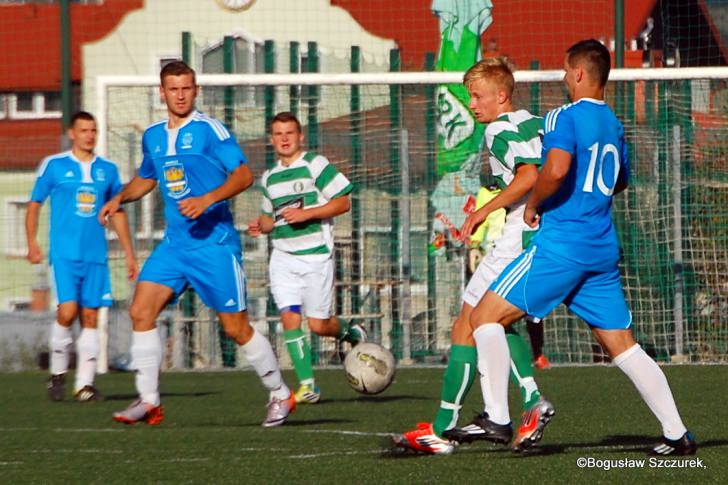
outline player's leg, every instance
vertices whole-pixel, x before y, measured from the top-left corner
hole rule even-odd
[[[51,400],[62,401],[65,395],[65,379],[68,369],[73,338],[71,327],[79,312],[80,286],[80,278],[73,262],[60,260],[51,262],[52,279],[58,302],[56,314],[56,321],[52,323],[49,335],[49,365],[50,375],[47,385],[48,395]]]
[[[269,399],[267,407],[267,415],[262,425],[266,427],[282,425],[296,406],[291,392],[284,382],[274,353],[269,341],[250,324],[247,311],[247,292],[245,276],[238,246],[212,245],[186,252],[185,276],[205,304],[216,311],[224,330],[241,348],[246,359],[253,367],[265,388],[269,391]]]
[[[253,367],[265,388],[269,391],[268,412],[265,420],[262,424],[266,427],[277,426],[284,423],[288,416],[295,409],[295,401],[290,390],[283,380],[277,360],[269,341],[249,323],[247,310],[235,313],[218,312],[220,321],[226,333],[241,346],[246,359]]]
[[[301,262],[300,275],[303,285],[301,293],[309,330],[316,335],[334,337],[341,341],[348,342],[353,345],[366,340],[367,334],[362,325],[354,324],[340,317],[331,315],[331,311],[334,294],[334,260],[330,258],[324,261]]]
[[[433,423],[420,423],[416,429],[393,437],[395,443],[399,446],[430,454],[448,454],[454,452],[454,444],[449,440],[462,441],[461,435],[467,435],[467,431],[456,428],[461,407],[474,381],[477,368],[477,355],[469,321],[473,306],[479,301],[489,285],[488,269],[481,263],[473,274],[463,294],[463,302],[460,312],[453,325],[451,336],[452,345],[442,384],[438,409]]]
[[[533,356],[533,367],[544,371],[550,367],[550,362],[543,352],[544,340],[544,324],[543,320],[527,315],[525,319]]]
[[[320,399],[320,389],[316,386],[312,360],[311,347],[308,339],[302,329],[302,305],[291,305],[283,308],[281,312],[281,318],[287,350],[291,359],[297,379],[299,383],[299,387],[295,393],[295,399],[297,403],[303,403],[316,404]]]
[[[112,305],[110,277],[107,264],[105,264],[85,263],[81,292],[81,312],[80,316],[81,330],[76,342],[77,358],[77,365],[74,388],[74,398],[78,401],[98,401],[103,400],[103,396],[94,386],[95,377],[99,352],[99,338],[97,329],[98,319],[98,308],[102,306],[108,306]]]
[[[526,412],[538,402],[541,396],[538,386],[534,378],[534,369],[532,361],[532,355],[524,339],[513,326],[506,327],[506,338],[510,353],[511,359],[511,379],[518,387],[522,396],[523,411]]]
[[[663,372],[653,359],[649,357],[634,339],[631,326],[632,320],[621,286],[619,272],[616,268],[613,272],[597,274],[587,280],[569,302],[569,307],[592,326],[592,333],[612,359],[615,365],[627,375],[662,426],[663,439],[651,450],[655,454],[693,454],[697,448],[695,441],[683,423],[667,380]]]
[[[166,305],[175,295],[175,290],[165,285],[144,280],[143,270],[135,291],[130,311],[133,326],[132,343],[130,350],[132,361],[136,369],[135,378],[135,384],[139,397],[125,409],[113,414],[113,420],[127,424],[134,424],[141,421],[154,425],[162,423],[163,417],[163,408],[161,404],[159,388],[159,377],[162,355],[162,344],[156,325],[156,319]]]
[[[182,262],[179,254],[173,250],[168,243],[164,242],[157,246],[145,263],[137,283],[132,303],[129,311],[133,326],[131,352],[132,361],[136,367],[135,384],[139,397],[125,409],[113,414],[114,420],[128,424],[144,421],[149,424],[160,424],[164,419],[159,390],[159,377],[162,354],[162,344],[156,325],[157,318],[168,302],[179,296],[185,289],[187,282],[181,271],[188,261]]]
[[[482,383],[486,399],[485,418],[480,423],[495,430],[510,426],[508,403],[508,376],[511,369],[511,353],[504,328],[524,316],[524,310],[539,317],[543,317],[565,298],[578,280],[581,274],[561,267],[555,262],[536,252],[535,246],[517,258],[501,273],[484,297],[475,308],[471,316],[471,323],[478,352],[478,368],[485,377]],[[541,438],[544,427],[553,414],[553,406],[540,406],[544,401],[540,400],[524,414],[524,421],[512,445],[518,450],[526,441],[533,445]]]

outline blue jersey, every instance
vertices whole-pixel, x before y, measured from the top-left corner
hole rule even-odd
[[[164,213],[167,224],[165,237],[172,245],[190,248],[219,243],[230,244],[240,247],[240,240],[234,224],[228,201],[221,201],[211,206],[197,219],[191,219],[182,215],[178,209],[178,203],[186,198],[200,196],[222,185],[226,180],[229,174],[248,161],[233,136],[219,121],[195,111],[183,126],[173,129],[167,128],[167,120],[156,123],[146,129],[142,140],[143,160],[137,174],[144,178],[158,181],[165,205]]]
[[[583,268],[602,270],[615,266],[619,259],[619,245],[611,214],[613,191],[619,181],[626,181],[629,177],[628,149],[624,137],[624,128],[609,107],[602,101],[584,98],[574,103],[563,106],[548,113],[544,120],[545,133],[542,156],[545,164],[547,152],[552,149],[561,149],[573,155],[570,170],[558,191],[544,202],[540,231],[534,239],[539,248],[556,254],[567,262]]]
[[[52,261],[60,259],[74,261],[105,263],[107,259],[107,245],[104,228],[99,222],[97,217],[99,209],[122,189],[117,168],[114,164],[97,156],[90,162],[81,162],[69,151],[47,157],[40,165],[34,187],[30,197],[31,201],[42,203],[50,196],[50,244],[49,259]]]

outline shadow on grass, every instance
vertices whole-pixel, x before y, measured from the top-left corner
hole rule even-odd
[[[321,403],[332,402],[330,403],[351,402],[356,402],[373,403],[378,402],[383,403],[394,402],[402,400],[432,400],[432,397],[408,395],[384,395],[380,396],[376,395],[359,395],[357,396],[342,399],[322,400]]]
[[[175,392],[161,393],[161,398],[178,397],[204,397],[206,396],[222,394],[222,391],[199,391],[197,392]],[[104,401],[125,401],[136,400],[139,396],[136,394],[113,394],[109,395],[104,395]]]

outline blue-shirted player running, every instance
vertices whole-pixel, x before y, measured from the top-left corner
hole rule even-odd
[[[111,305],[111,288],[107,258],[107,244],[104,228],[97,219],[99,209],[122,189],[116,165],[94,154],[97,135],[96,123],[92,114],[81,111],[72,116],[68,136],[72,143],[71,150],[48,157],[41,163],[27,209],[25,222],[28,247],[27,259],[34,264],[41,263],[43,256],[37,237],[40,209],[45,200],[50,196],[50,242],[49,259],[58,303],[56,321],[52,324],[49,336],[50,360],[49,365],[51,375],[48,382],[48,395],[52,400],[62,401],[65,394],[65,375],[68,369],[72,337],[71,324],[79,316],[81,331],[76,341],[77,363],[73,397],[77,401],[96,401],[103,398],[94,385],[99,347],[97,324],[99,307]],[[111,220],[126,256],[127,273],[130,280],[136,277],[138,270],[132,247],[126,215],[119,211]]]
[[[143,421],[149,424],[159,424],[163,418],[159,389],[159,373],[162,349],[155,321],[166,304],[180,295],[188,285],[192,286],[205,304],[215,310],[226,333],[240,345],[248,362],[252,365],[270,393],[267,415],[262,425],[268,427],[283,424],[295,405],[290,391],[283,381],[275,355],[268,340],[250,325],[247,314],[246,279],[243,271],[240,239],[234,224],[228,200],[248,188],[254,182],[246,158],[231,133],[218,121],[195,110],[194,104],[198,91],[194,71],[180,60],[164,66],[160,75],[160,93],[167,106],[169,118],[148,127],[142,139],[143,161],[136,175],[120,194],[102,208],[100,220],[116,213],[122,203],[136,201],[159,185],[165,205],[164,213],[167,224],[165,237],[146,262],[140,275],[130,312],[133,325],[131,355],[137,369],[136,386],[140,396],[129,407],[113,415],[114,420],[129,424]]]
[[[529,248],[503,271],[474,310],[471,319],[478,351],[479,367],[490,387],[490,399],[486,406],[488,425],[495,429],[511,425],[508,410],[508,383],[510,360],[504,329],[527,313],[542,318],[562,301],[590,326],[594,336],[621,370],[628,376],[662,426],[663,436],[650,452],[657,455],[693,454],[697,448],[694,438],[683,424],[664,373],[636,342],[632,332],[632,317],[623,294],[618,266],[619,244],[611,216],[612,197],[626,188],[629,176],[628,154],[622,125],[603,100],[611,63],[609,51],[596,40],[584,40],[567,49],[565,64],[565,83],[572,103],[551,111],[544,119],[545,136],[543,144],[545,163],[527,203],[523,220],[533,228],[540,222],[541,228]],[[533,445],[541,436],[533,436]]]

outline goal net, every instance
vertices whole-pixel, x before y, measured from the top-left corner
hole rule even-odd
[[[452,171],[439,166],[437,137],[445,130],[459,128],[457,119],[445,117],[441,84],[461,82],[462,73],[409,72],[372,74],[202,75],[198,109],[226,122],[249,158],[256,179],[275,159],[267,140],[267,123],[277,111],[294,111],[303,124],[307,149],[327,156],[356,186],[351,211],[336,219],[336,283],[335,314],[364,324],[372,337],[407,362],[441,362],[449,348],[451,325],[461,306],[460,295],[466,281],[466,249],[446,235],[463,222],[470,197],[492,180],[485,153],[478,154],[476,161]],[[697,362],[725,361],[728,347],[728,72],[726,68],[613,69],[606,99],[625,125],[631,156],[632,174],[631,189],[615,198],[615,220],[621,238],[623,283],[633,313],[635,334],[642,346],[659,361],[682,360]],[[128,180],[140,163],[140,139],[145,127],[166,115],[158,96],[157,77],[103,77],[98,80],[96,110],[100,118],[100,152],[118,163]],[[209,367],[241,364],[241,358],[219,333],[210,312],[195,298],[186,298],[164,315],[168,340],[167,365],[178,367]],[[553,362],[575,364],[602,362],[606,358],[586,325],[561,306],[545,320],[545,353]],[[286,357],[267,276],[268,241],[243,236],[251,321],[275,342],[283,361]],[[559,71],[518,71],[515,104],[539,115],[568,102]],[[129,212],[141,261],[161,238],[164,225],[159,196],[149,196]],[[250,189],[235,199],[235,217],[240,230],[259,213],[260,192]],[[318,338],[313,342],[316,364],[338,364],[340,350],[332,339]],[[128,324],[113,315],[110,321],[112,337]],[[114,344],[125,338],[111,339],[110,360],[127,350]]]

